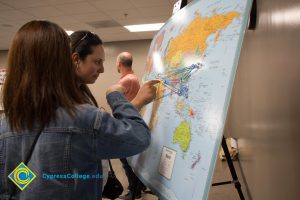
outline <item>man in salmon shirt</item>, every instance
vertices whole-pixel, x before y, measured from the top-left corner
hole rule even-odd
[[[123,52],[118,55],[116,65],[118,73],[120,73],[121,76],[119,81],[118,84],[121,84],[125,89],[125,93],[126,98],[130,101],[134,99],[140,88],[139,78],[135,75],[133,69],[132,71],[132,67],[133,59],[131,53],[127,52]],[[133,192],[136,192],[135,198],[141,198],[141,190],[146,190],[146,188],[134,173],[132,169],[128,163],[126,158],[120,159],[120,161],[121,161],[127,177],[129,185],[128,188],[128,193],[123,196],[119,197],[120,199],[131,200],[133,195]],[[139,187],[135,188],[138,184]]]

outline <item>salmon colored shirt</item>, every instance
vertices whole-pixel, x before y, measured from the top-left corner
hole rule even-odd
[[[133,71],[129,73],[122,76],[119,81],[118,83],[122,85],[125,89],[125,94],[126,98],[130,101],[136,96],[140,88],[140,84],[138,78],[134,73]]]

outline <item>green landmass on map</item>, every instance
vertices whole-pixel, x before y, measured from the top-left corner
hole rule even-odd
[[[183,152],[186,152],[190,144],[191,138],[190,122],[189,124],[187,121],[188,120],[185,120],[181,122],[179,126],[175,129],[173,138],[173,142],[174,144],[179,143],[181,148]]]

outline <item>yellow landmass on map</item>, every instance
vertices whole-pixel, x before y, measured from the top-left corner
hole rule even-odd
[[[190,144],[191,138],[190,123],[189,123],[185,120],[181,122],[179,126],[175,129],[173,139],[173,143],[179,143],[181,148],[183,152],[186,152]]]
[[[184,101],[179,101],[181,102],[176,101],[176,108],[180,110],[182,110],[184,105]]]
[[[233,19],[238,17],[241,15],[236,12],[230,12],[226,14],[216,14],[209,18],[202,18],[201,16],[197,16],[181,34],[175,38],[170,41],[169,45],[168,50],[165,57],[165,62],[170,65],[174,65],[178,64],[178,52],[190,53],[194,52],[198,46],[202,54],[206,50],[207,46],[206,41],[209,35],[214,33],[219,30],[225,29],[229,25],[231,24]],[[214,39],[218,39],[219,35],[218,36]]]
[[[220,34],[220,32],[218,32],[215,37],[214,40],[216,43],[218,41]]]
[[[182,51],[178,50],[180,51],[175,52],[177,53],[173,55],[171,59],[172,59],[171,62],[172,63],[180,63],[180,61],[181,61],[183,56]]]

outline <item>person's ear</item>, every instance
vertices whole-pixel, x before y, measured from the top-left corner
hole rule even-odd
[[[80,62],[80,58],[78,53],[76,52],[74,53],[73,53],[71,57],[72,57],[72,60],[75,65],[78,65]]]

